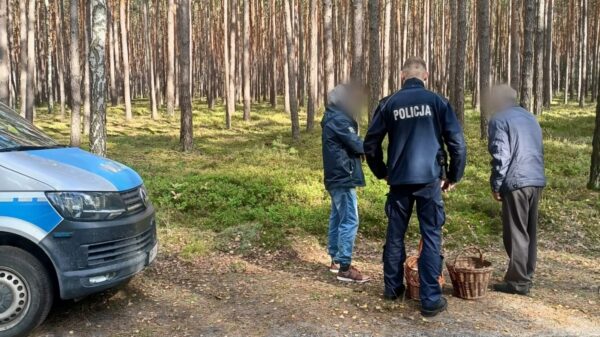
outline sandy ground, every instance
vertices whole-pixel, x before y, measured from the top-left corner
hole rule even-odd
[[[451,285],[446,285],[445,292],[449,299],[449,310],[436,318],[424,320],[418,313],[418,302],[409,300],[390,302],[381,300],[382,280],[380,261],[380,242],[361,242],[356,258],[358,267],[373,277],[372,281],[364,285],[350,285],[339,283],[325,267],[327,259],[323,249],[313,237],[297,238],[291,250],[274,254],[262,253],[244,257],[231,254],[214,254],[186,262],[178,258],[176,250],[163,249],[154,265],[120,289],[91,297],[77,303],[69,302],[57,304],[46,322],[33,334],[37,337],[81,336],[321,336],[440,336],[448,337],[491,336],[600,336],[600,263],[599,259],[541,248],[536,285],[530,297],[490,292],[483,300],[469,301],[451,297]],[[487,249],[489,258],[496,268],[495,279],[500,278],[504,264],[504,253],[497,247]]]

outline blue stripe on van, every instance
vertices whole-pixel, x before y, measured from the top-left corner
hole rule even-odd
[[[135,171],[126,166],[111,160],[97,156],[77,148],[55,148],[57,149],[39,150],[26,151],[29,155],[51,160],[64,165],[69,165],[89,172],[100,176],[111,183],[115,187],[117,191],[126,191],[137,187],[142,184],[142,179]]]
[[[47,233],[48,233],[58,226],[63,219],[48,202],[47,200],[38,201],[37,197],[29,200],[31,201],[20,201],[16,198],[11,201],[0,201],[0,213],[3,217],[16,218],[32,224],[39,227]]]

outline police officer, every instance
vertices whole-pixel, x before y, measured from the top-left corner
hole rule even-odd
[[[423,244],[418,266],[420,282],[421,314],[427,317],[435,316],[446,309],[448,301],[442,296],[438,278],[442,272],[441,246],[442,242],[442,227],[445,221],[444,206],[441,192],[450,191],[463,176],[466,160],[466,147],[462,129],[448,101],[425,88],[424,83],[428,77],[425,63],[421,58],[412,57],[405,62],[402,69],[403,89],[381,100],[376,110],[364,142],[364,149],[369,167],[377,178],[386,180],[391,188],[384,208],[389,219],[383,257],[384,263],[384,298],[393,300],[401,296],[405,290],[403,282],[403,267],[406,257],[404,239],[415,202]],[[383,159],[382,142],[387,134],[389,140],[387,166]],[[446,165],[446,148],[450,156],[450,165]]]

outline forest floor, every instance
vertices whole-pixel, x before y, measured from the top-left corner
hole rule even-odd
[[[366,171],[367,187],[359,191],[361,225],[356,252],[357,265],[374,279],[366,285],[341,285],[326,269],[327,258],[324,247],[330,201],[321,183],[320,130],[303,131],[301,142],[291,142],[288,115],[263,105],[254,106],[252,122],[244,123],[236,113],[232,129],[225,129],[222,106],[209,110],[202,102],[194,105],[196,151],[186,155],[178,151],[178,118],[149,119],[146,101],[134,102],[134,120],[125,123],[121,106],[109,111],[109,156],[136,169],[143,176],[157,210],[161,251],[155,264],[123,288],[75,302],[58,303],[46,322],[35,332],[36,337],[86,336],[600,336],[600,194],[585,189],[589,163],[594,115],[592,108],[582,109],[572,106],[556,106],[540,118],[545,140],[548,182],[540,212],[540,250],[536,285],[530,298],[490,292],[483,300],[469,301],[452,298],[450,284],[444,289],[450,300],[449,311],[433,319],[421,319],[416,301],[383,302],[382,298],[381,249],[386,223],[383,207],[387,187]],[[444,228],[446,256],[451,259],[463,246],[478,244],[495,267],[494,280],[500,279],[506,262],[500,239],[499,204],[491,199],[487,182],[489,161],[484,142],[479,139],[477,114],[468,110],[466,132],[470,158],[464,181],[446,199],[448,219]],[[37,125],[64,143],[68,141],[68,120],[38,112]],[[419,239],[414,218],[406,240],[413,249]]]

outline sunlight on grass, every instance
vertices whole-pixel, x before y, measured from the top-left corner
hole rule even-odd
[[[227,237],[232,233],[254,233],[250,240],[269,249],[284,247],[289,233],[299,231],[324,237],[327,227],[329,199],[322,183],[322,168],[319,127],[313,132],[303,132],[301,142],[291,143],[289,116],[264,104],[253,105],[252,122],[243,122],[239,108],[234,117],[232,130],[224,129],[224,113],[222,105],[210,111],[206,104],[198,102],[194,104],[195,142],[196,151],[186,155],[179,151],[179,119],[163,117],[156,121],[151,120],[146,101],[135,100],[134,105],[135,120],[126,123],[122,107],[110,108],[108,120],[109,142],[109,156],[134,168],[142,175],[158,210],[160,225],[165,228],[189,228],[220,233]],[[545,137],[548,184],[541,207],[541,227],[546,244],[563,243],[571,247],[600,253],[600,196],[585,189],[589,167],[594,115],[592,107],[583,109],[570,105],[554,107],[540,118]],[[447,206],[446,243],[449,247],[470,243],[486,244],[499,241],[501,229],[499,204],[491,199],[488,186],[489,162],[485,141],[480,140],[478,114],[468,110],[466,130],[469,160],[464,179],[454,192],[445,197]],[[361,232],[368,237],[383,239],[387,222],[383,210],[387,185],[375,179],[365,166],[367,187],[359,191],[361,223]],[[39,111],[36,124],[63,143],[68,143],[68,118],[62,120]],[[209,244],[189,244],[186,252],[204,254],[213,247]],[[415,218],[409,233],[411,240],[417,240],[418,232]],[[366,123],[362,123],[364,135]]]

